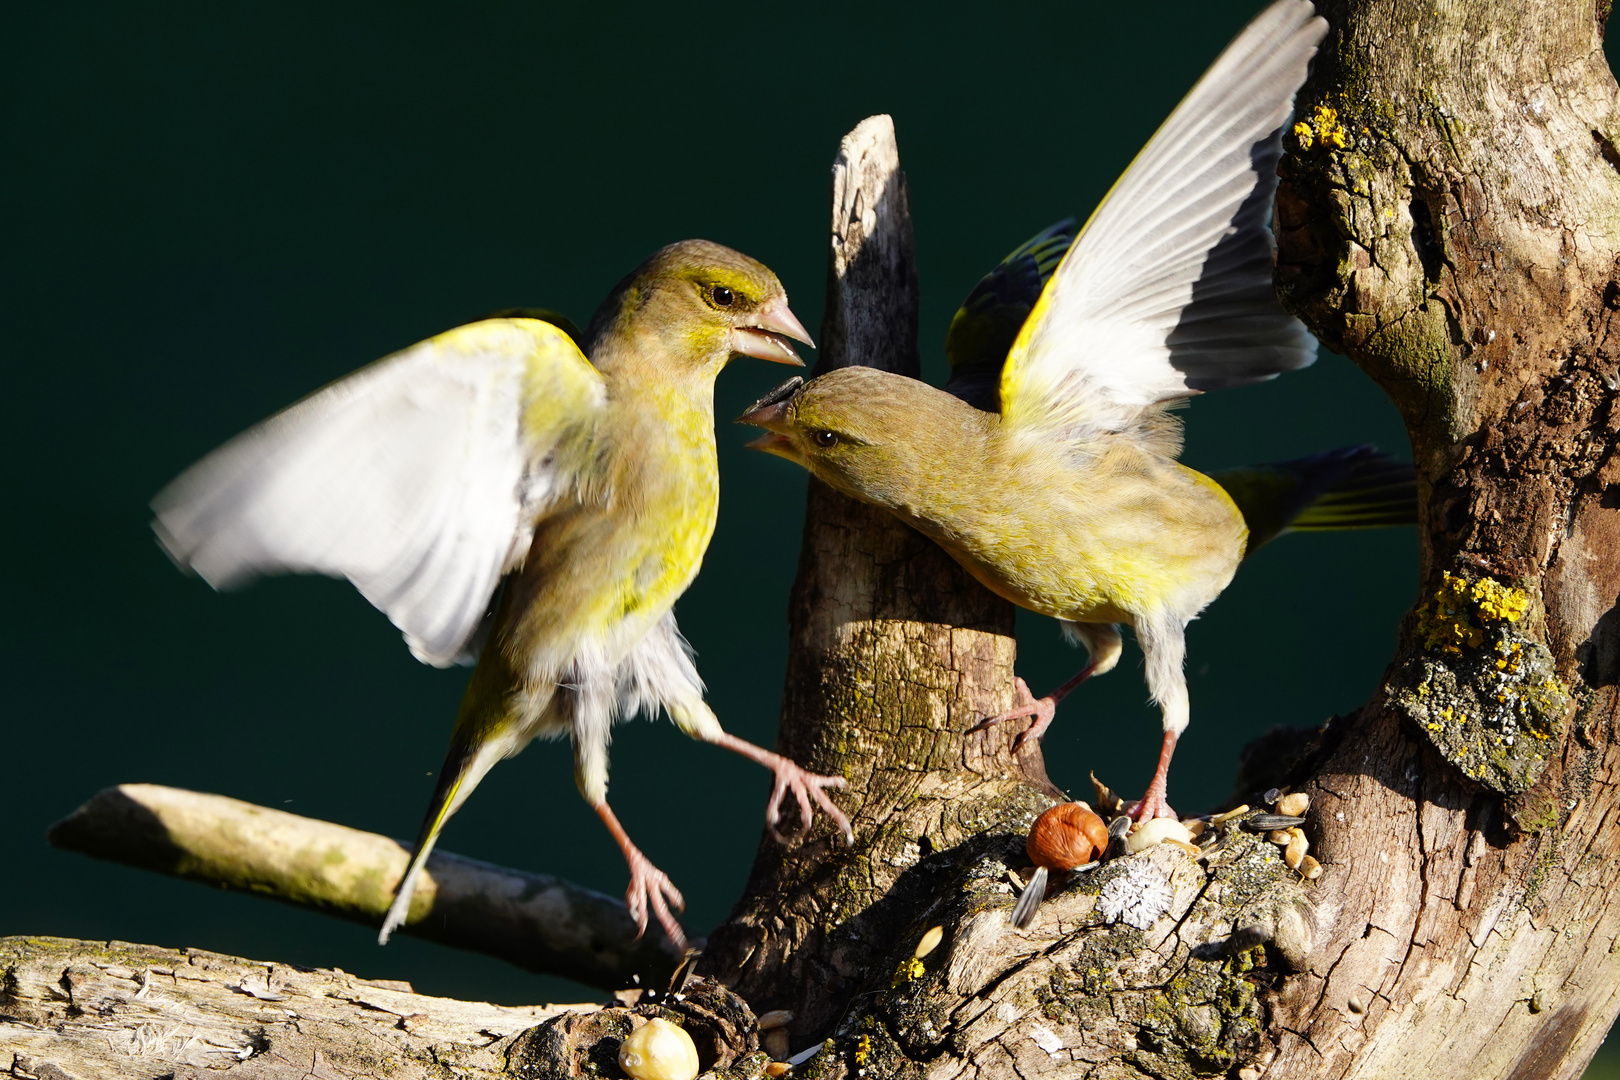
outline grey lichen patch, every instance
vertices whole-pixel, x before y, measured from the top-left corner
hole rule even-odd
[[[1143,930],[1149,929],[1172,906],[1175,896],[1169,876],[1158,864],[1150,860],[1128,860],[1128,871],[1111,881],[1100,890],[1097,910],[1105,922],[1127,924]]]
[[[1235,823],[1223,833],[1219,860],[1211,864],[1211,886],[1205,896],[1227,911],[1235,924],[1241,925],[1247,912],[1277,896],[1280,886],[1292,894],[1300,882],[1298,875],[1287,867],[1281,856],[1281,849],[1261,835],[1236,827]]]
[[[1418,611],[1416,634],[1422,652],[1404,665],[1392,681],[1392,702],[1412,718],[1444,756],[1470,778],[1508,795],[1526,791],[1535,783],[1558,744],[1571,709],[1571,698],[1555,674],[1552,655],[1525,617],[1531,605],[1530,594],[1486,578],[1446,573],[1440,588]]]

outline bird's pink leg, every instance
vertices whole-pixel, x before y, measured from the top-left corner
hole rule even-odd
[[[1091,660],[1076,675],[1043,698],[1035,699],[1022,678],[1015,678],[1015,686],[1020,699],[1019,704],[999,715],[985,719],[967,730],[971,734],[1000,722],[1032,716],[1037,718],[1016,740],[1013,747],[1015,753],[1030,739],[1041,740],[1054,718],[1056,706],[1065,697],[1093,675],[1098,665],[1096,660]]]
[[[677,951],[684,951],[688,942],[683,931],[670,910],[671,904],[677,910],[684,910],[684,898],[668,877],[651,862],[632,842],[607,803],[603,801],[592,806],[620,847],[630,871],[630,883],[626,892],[626,901],[637,928],[637,939],[646,931],[649,906]]]
[[[802,827],[807,834],[813,819],[812,802],[834,821],[847,843],[853,843],[853,832],[847,817],[826,794],[827,788],[843,788],[847,786],[845,779],[811,773],[785,757],[766,750],[735,736],[723,732],[711,740],[714,744],[731,750],[770,769],[775,774],[775,784],[766,811],[767,826],[778,841],[786,841],[777,827],[781,819],[781,805],[789,790],[795,796],[800,812]]]
[[[1158,817],[1176,817],[1175,812],[1166,801],[1168,769],[1178,737],[1176,733],[1167,730],[1164,736],[1159,760],[1154,774],[1142,799],[1126,806],[1126,812],[1137,821],[1146,821]]]

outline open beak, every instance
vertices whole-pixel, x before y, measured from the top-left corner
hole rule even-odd
[[[806,465],[795,444],[787,435],[775,432],[768,432],[744,444],[746,448],[758,450],[781,457],[798,464]]]
[[[732,330],[731,349],[734,353],[780,363],[802,366],[802,362],[788,339],[795,340],[814,347],[814,343],[801,323],[789,308],[785,297],[779,297],[763,306],[753,315],[750,324],[736,327]]]
[[[787,418],[788,407],[802,380],[795,378],[772,391],[737,418],[735,422],[766,428],[767,433],[745,444],[747,448],[764,451],[804,465],[795,443],[787,433],[792,430]]]

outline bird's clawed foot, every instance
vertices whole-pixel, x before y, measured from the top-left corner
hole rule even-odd
[[[684,911],[684,898],[668,876],[651,863],[638,849],[633,848],[625,853],[630,872],[630,882],[625,895],[628,908],[637,928],[636,938],[640,938],[647,928],[649,908],[678,952],[685,951],[687,940],[681,927],[671,911],[671,907],[678,911]]]
[[[766,811],[767,826],[773,837],[780,842],[788,840],[778,828],[781,818],[781,806],[788,792],[792,792],[800,809],[801,833],[808,833],[814,817],[813,807],[818,806],[837,826],[847,844],[853,844],[853,831],[848,819],[826,794],[826,789],[848,787],[844,778],[810,773],[791,760],[722,731],[707,737],[717,745],[730,749],[770,769],[776,780]]]
[[[1141,800],[1124,803],[1123,812],[1135,821],[1144,822],[1157,818],[1180,818],[1166,800],[1166,792],[1162,786],[1151,784]]]
[[[1179,735],[1177,730],[1166,730],[1157,766],[1142,799],[1124,806],[1125,813],[1139,823],[1161,817],[1177,818],[1176,814],[1166,801],[1168,770]]]
[[[1012,708],[998,715],[983,720],[968,730],[968,734],[979,732],[1001,722],[1033,716],[1035,720],[1015,739],[1012,753],[1017,754],[1028,740],[1041,740],[1055,717],[1056,701],[1052,696],[1035,699],[1023,678],[1019,677],[1014,680],[1020,702]]]
[[[768,764],[775,776],[775,784],[766,812],[767,825],[773,837],[782,843],[790,839],[779,830],[782,804],[790,790],[796,800],[800,812],[801,832],[808,833],[813,818],[813,806],[818,806],[837,826],[847,845],[853,843],[853,831],[847,817],[826,794],[826,788],[847,788],[847,782],[842,778],[811,773],[787,758],[778,757]]]

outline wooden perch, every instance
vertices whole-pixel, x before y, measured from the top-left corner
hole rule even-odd
[[[48,831],[52,845],[100,858],[272,898],[372,926],[379,924],[407,862],[409,846],[393,839],[220,796],[154,785],[134,784],[105,789]],[[530,971],[557,975],[609,990],[630,985],[638,975],[642,985],[662,985],[674,969],[677,959],[650,935],[638,940],[624,902],[554,877],[522,872],[443,852],[435,852],[417,889],[405,933],[494,956]]]
[[[0,1075],[38,1080],[110,1080],[116,1078],[196,1080],[226,1072],[243,1080],[427,1080],[615,1074],[619,1040],[648,1019],[658,1015],[682,1025],[693,1038],[705,1069],[741,1064],[740,1075],[759,1076],[765,1064],[752,1015],[735,995],[706,980],[689,985],[680,996],[639,992],[623,1004],[510,1007],[417,995],[407,983],[361,979],[338,970],[311,969],[245,960],[195,949],[171,950],[142,945],[15,937],[0,939]]]
[[[364,980],[337,970],[314,970],[248,961],[194,949],[174,950],[115,942],[101,944],[53,938],[0,938],[0,1074],[55,1080],[100,1080],[107,1077],[200,1077],[227,1068],[233,1076],[334,1078],[360,1075],[405,1080],[445,1076],[449,1065],[461,1077],[500,1076],[515,1035],[573,1007],[506,1007],[416,995],[406,983]]]

